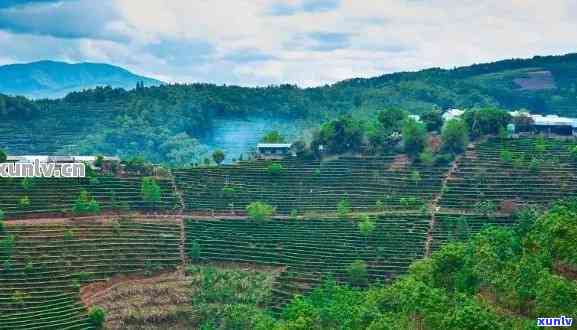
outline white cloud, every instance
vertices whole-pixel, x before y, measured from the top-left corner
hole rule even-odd
[[[281,83],[295,83],[305,86],[318,85],[354,77],[367,77],[400,70],[414,70],[433,66],[448,67],[515,57],[528,57],[538,54],[558,54],[574,51],[577,29],[575,18],[577,7],[573,0],[513,0],[509,1],[495,0],[476,1],[468,0],[345,0],[341,1],[323,0],[195,0],[108,0],[110,5],[97,12],[103,28],[93,31],[81,26],[68,36],[61,27],[37,26],[26,31],[9,29],[10,17],[0,29],[9,30],[10,43],[25,43],[33,39],[48,48],[40,50],[22,45],[8,47],[0,32],[1,61],[28,61],[37,57],[83,61],[104,61],[124,66],[134,71],[171,81],[230,83],[246,85]],[[67,21],[79,25],[84,15],[89,23],[91,12],[78,10],[76,19]],[[87,0],[68,0],[78,6]]]

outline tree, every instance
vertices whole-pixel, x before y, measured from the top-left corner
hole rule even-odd
[[[396,109],[388,108],[383,110],[378,113],[378,120],[380,124],[385,131],[390,133],[396,131],[400,131],[402,126],[402,122],[408,117],[408,113],[405,111]]]
[[[464,121],[460,119],[453,119],[446,122],[442,130],[441,137],[443,144],[443,150],[454,154],[458,154],[464,151],[468,143],[468,130],[466,125]]]
[[[469,130],[474,137],[490,134],[498,134],[500,130],[505,128],[513,120],[510,114],[504,110],[495,108],[482,108],[480,109],[474,109],[466,111],[463,116],[464,119],[467,124]]]
[[[0,163],[2,163],[6,162],[7,158],[7,155],[5,151],[1,149],[0,150]]]
[[[161,199],[161,188],[152,177],[143,177],[141,185],[141,195],[144,201],[152,203],[158,203]]]
[[[429,132],[434,131],[438,131],[443,125],[443,123],[442,112],[438,110],[431,110],[420,115],[420,119],[425,123],[426,127]]]
[[[74,215],[83,215],[96,214],[100,213],[100,206],[98,202],[91,197],[86,190],[82,190],[78,198],[75,202],[72,210]]]
[[[264,143],[283,143],[285,142],[285,138],[277,131],[271,131],[269,132],[260,140]]]
[[[270,220],[273,215],[274,215],[276,211],[274,207],[270,205],[263,202],[257,202],[253,202],[249,204],[246,208],[248,215],[251,219],[261,223],[265,221]]]
[[[347,152],[357,151],[359,150],[363,140],[365,128],[362,121],[355,120],[352,116],[348,115],[338,119],[327,122],[321,125],[320,129],[314,133],[313,141],[311,143],[311,150],[314,152],[318,152],[320,146],[323,145],[324,151],[330,154],[339,154]]]
[[[361,260],[356,260],[350,264],[347,268],[347,273],[349,277],[351,284],[360,286],[364,286],[368,284],[368,274],[367,267],[365,262]]]
[[[214,161],[217,165],[219,165],[224,161],[225,157],[225,153],[221,150],[215,150],[212,155],[212,157]]]
[[[411,118],[407,118],[403,123],[402,133],[405,152],[410,156],[414,158],[420,154],[423,151],[426,144],[426,140],[427,134],[424,124],[418,122]]]
[[[104,323],[106,318],[106,314],[105,310],[98,306],[94,306],[92,307],[91,307],[88,313],[88,317],[93,326],[97,329],[101,329],[104,327]]]

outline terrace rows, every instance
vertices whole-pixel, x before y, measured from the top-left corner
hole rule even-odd
[[[326,276],[330,275],[340,281],[347,281],[347,268],[354,260],[362,260],[367,263],[370,282],[387,280],[405,272],[410,263],[424,255],[424,248],[429,218],[425,215],[391,215],[377,218],[375,231],[367,237],[361,235],[356,221],[334,219],[330,220],[276,220],[263,223],[239,220],[187,220],[186,225],[186,246],[189,256],[198,246],[200,250],[200,262],[237,262],[286,267],[286,272],[282,274],[274,288],[276,298],[271,305],[278,307],[285,303],[294,293],[307,291]]]
[[[490,202],[505,212],[528,204],[547,205],[556,200],[577,195],[577,165],[572,159],[569,149],[574,145],[574,141],[551,140],[544,140],[540,142],[536,139],[515,139],[503,141],[493,140],[481,144],[474,150],[469,150],[459,164],[457,170],[448,181],[440,203],[442,208],[451,209],[471,210],[480,202]]]
[[[3,239],[11,235],[15,238],[11,254],[2,253],[0,276],[0,329],[88,329],[92,327],[87,318],[85,306],[80,302],[78,291],[81,284],[105,280],[114,275],[136,273],[151,272],[166,268],[172,268],[181,262],[178,250],[179,228],[175,223],[159,223],[123,220],[105,223],[93,222],[50,224],[18,225],[9,225]]]
[[[145,202],[141,196],[141,177],[124,178],[108,177],[98,177],[97,179],[79,178],[36,178],[30,179],[28,188],[21,178],[0,178],[0,207],[9,217],[41,213],[70,213],[74,204],[82,190],[86,190],[91,196],[97,200],[103,210],[123,210],[127,209],[138,210],[164,209],[171,210],[175,208],[176,201],[170,180],[157,180],[162,192],[161,201],[157,203]],[[29,205],[24,205],[20,202],[24,197],[28,197]]]
[[[341,158],[331,161],[289,162],[279,162],[284,168],[278,176],[268,173],[268,162],[260,161],[227,166],[178,170],[173,171],[178,189],[182,191],[187,211],[244,212],[245,206],[254,201],[264,201],[276,207],[280,214],[287,214],[295,210],[300,213],[309,212],[334,212],[339,202],[344,198],[348,199],[353,210],[375,210],[378,201],[382,203],[384,208],[391,210],[408,209],[401,201],[410,197],[414,203],[410,207],[415,208],[414,204],[426,204],[439,189],[446,167],[428,167],[423,165],[399,166],[395,165],[393,157],[381,158]]]

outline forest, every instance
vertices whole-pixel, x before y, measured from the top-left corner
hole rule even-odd
[[[399,109],[416,114],[451,108],[497,107],[509,110],[526,109],[538,113],[572,116],[577,102],[577,91],[575,83],[577,54],[562,56],[536,57],[524,60],[509,60],[447,70],[435,68],[416,72],[401,72],[368,79],[352,79],[321,87],[305,88],[289,85],[258,87],[220,86],[208,84],[174,84],[152,87],[138,86],[130,91],[103,87],[71,93],[62,99],[33,101],[20,97],[0,96],[0,132],[3,136],[0,142],[9,153],[71,154],[75,153],[117,155],[123,158],[141,156],[152,162],[174,165],[184,165],[201,161],[209,151],[220,146],[202,144],[203,137],[221,134],[214,129],[214,120],[260,118],[290,122],[299,120],[299,129],[304,130],[349,113],[358,118],[374,118],[377,112],[386,109]]]

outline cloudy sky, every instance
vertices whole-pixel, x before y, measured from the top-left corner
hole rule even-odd
[[[530,57],[534,55],[561,54],[577,51],[577,1],[572,0],[240,0],[0,0],[0,64],[50,59],[72,62],[104,62],[122,66],[137,73],[172,82],[210,82],[253,86],[284,83],[314,86],[354,77],[368,77],[401,70],[413,70],[435,66],[449,68],[462,65],[515,57]]]

